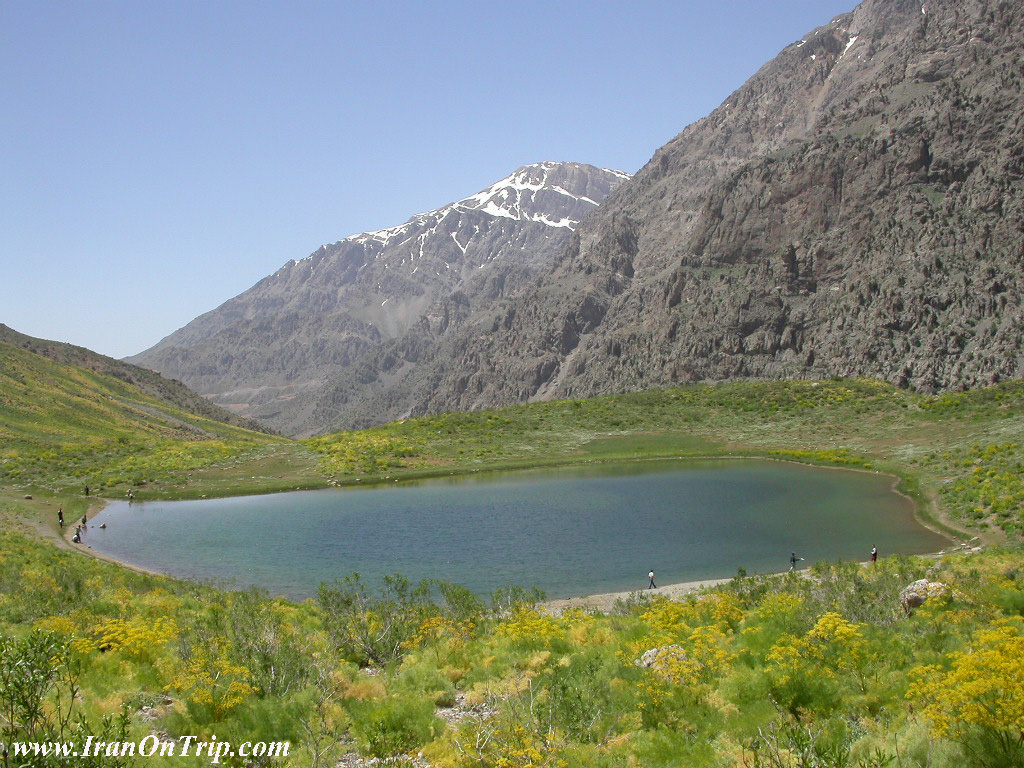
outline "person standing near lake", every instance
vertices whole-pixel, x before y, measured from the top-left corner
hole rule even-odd
[[[796,553],[792,551],[790,561],[790,571],[794,571],[796,567],[797,562],[805,559],[803,557],[799,558],[794,554]]]
[[[878,552],[877,547],[872,547],[871,554],[871,562],[874,563],[877,561]]]
[[[648,589],[657,588],[654,579],[654,571],[650,569],[649,574],[649,584]]]

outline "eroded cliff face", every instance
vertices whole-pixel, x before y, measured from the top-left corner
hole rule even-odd
[[[372,420],[565,396],[583,396],[691,381],[748,378],[870,376],[926,391],[976,386],[1024,374],[1024,122],[1021,41],[1024,3],[989,0],[871,0],[788,46],[713,113],[682,132],[584,222],[554,266],[534,284],[481,306],[451,298],[440,303],[380,360],[365,362],[366,383],[356,390],[327,387],[308,413],[308,429],[323,430]],[[406,375],[403,362],[412,349],[433,361]]]

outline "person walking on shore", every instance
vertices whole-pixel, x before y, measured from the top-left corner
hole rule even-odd
[[[648,589],[657,588],[654,579],[654,572],[652,569],[649,573],[649,585]]]
[[[64,524],[64,517],[62,508],[58,508],[58,519],[59,525],[63,530]]]
[[[803,558],[799,558],[794,554],[796,553],[792,551],[790,561],[790,571],[794,571],[796,567],[797,562],[805,559]]]

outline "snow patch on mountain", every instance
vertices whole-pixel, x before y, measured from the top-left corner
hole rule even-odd
[[[543,162],[523,167],[478,193],[438,209],[415,215],[403,224],[379,230],[351,235],[341,242],[355,242],[384,248],[402,244],[404,236],[415,230],[421,234],[411,235],[421,240],[419,249],[422,253],[422,239],[428,234],[434,234],[442,221],[450,215],[463,211],[476,211],[497,218],[505,218],[516,221],[533,221],[550,227],[574,229],[580,219],[556,215],[551,210],[554,205],[550,200],[545,202],[543,195],[554,194],[596,209],[598,202],[583,194],[574,194],[561,183],[550,181],[564,169],[564,163]],[[623,180],[630,179],[630,174],[610,169],[601,169]],[[463,253],[468,245],[459,242],[453,233],[452,238]],[[424,227],[429,227],[429,232],[422,233]]]

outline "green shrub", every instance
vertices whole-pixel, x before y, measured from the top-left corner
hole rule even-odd
[[[231,659],[249,669],[252,683],[263,696],[279,696],[301,688],[308,679],[311,671],[311,661],[292,622],[287,620],[292,617],[281,609],[261,590],[253,589],[233,594],[225,612],[226,629],[231,639]]]
[[[353,719],[352,730],[361,752],[370,756],[383,758],[396,756],[416,751],[441,734],[444,726],[443,722],[435,716],[432,702],[423,699],[391,698],[350,704]]]
[[[437,612],[429,598],[429,585],[425,582],[414,588],[406,577],[386,576],[379,597],[373,596],[357,572],[340,580],[336,580],[333,585],[321,584],[318,593],[318,602],[322,611],[324,625],[335,648],[343,658],[361,665],[384,665],[401,658],[426,617]]]
[[[40,744],[48,742],[83,741],[89,736],[104,741],[126,742],[130,722],[127,713],[102,717],[92,724],[88,723],[81,710],[79,681],[81,664],[67,642],[50,633],[35,631],[20,639],[0,634],[0,741],[5,747],[3,755],[4,765],[18,756],[7,753],[7,747],[15,742]],[[102,768],[124,768],[134,764],[134,760],[113,756],[100,755],[90,758],[90,764]],[[65,765],[65,760],[53,755],[47,756],[33,755],[31,761],[9,763],[42,768]]]
[[[549,667],[539,679],[544,687],[546,700],[538,710],[542,731],[562,731],[575,741],[598,743],[606,741],[616,729],[628,706],[624,697],[618,694],[612,682],[619,670],[616,660],[606,658],[602,648],[589,648],[568,658],[564,662]]]
[[[403,691],[419,696],[425,696],[429,698],[438,706],[451,706],[455,703],[456,693],[455,685],[430,659],[408,663],[412,657],[407,657],[406,661],[402,664],[395,681],[398,687]]]

